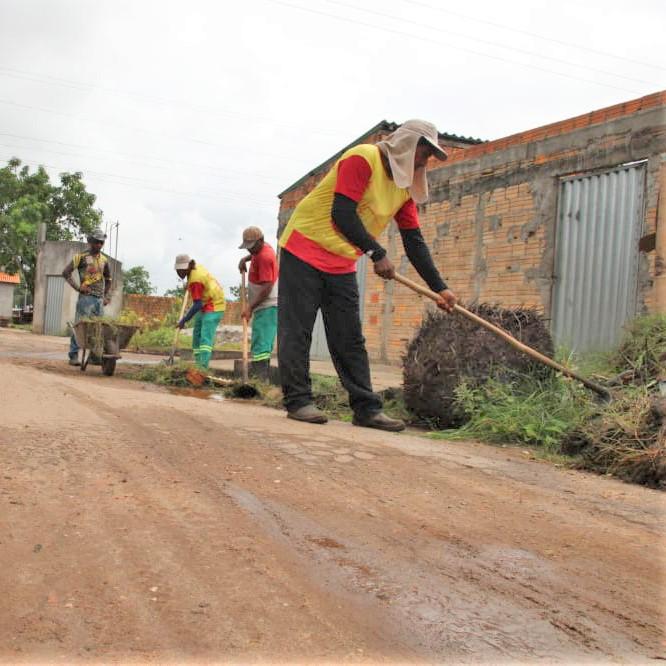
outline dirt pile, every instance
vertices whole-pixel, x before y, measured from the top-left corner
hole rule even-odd
[[[534,373],[547,374],[551,371],[524,354],[516,350],[493,334],[462,316],[431,312],[427,316],[417,334],[411,342],[403,359],[404,397],[407,408],[421,419],[438,428],[453,427],[463,424],[467,417],[456,401],[456,389],[463,383],[471,387],[482,385],[491,377],[501,381],[509,375]],[[548,356],[553,356],[553,341],[543,317],[534,309],[507,309],[480,303],[468,309],[510,333],[520,341]]]

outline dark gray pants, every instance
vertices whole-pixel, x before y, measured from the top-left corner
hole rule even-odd
[[[309,357],[313,329],[317,312],[321,309],[331,358],[341,381],[348,393],[350,406],[355,413],[362,416],[382,411],[382,400],[372,390],[369,365],[360,319],[358,286],[355,273],[333,274],[321,272],[282,248],[280,262],[280,280],[278,296],[278,355],[284,403],[288,411],[294,411],[313,401],[309,368]]]

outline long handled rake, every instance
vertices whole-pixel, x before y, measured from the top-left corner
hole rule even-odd
[[[526,354],[543,364],[548,366],[560,372],[564,375],[578,381],[599,395],[605,400],[609,401],[611,397],[609,390],[572,370],[560,364],[518,340],[508,332],[482,318],[457,303],[453,309],[456,313],[466,317],[504,340],[513,347]],[[433,291],[401,275],[396,272],[394,279],[419,294],[427,297],[434,301],[439,301],[439,295]]]

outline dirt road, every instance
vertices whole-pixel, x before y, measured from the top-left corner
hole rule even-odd
[[[49,360],[0,360],[2,427],[0,442],[0,662],[248,662],[253,661],[346,662],[646,662],[664,655],[665,494],[529,460],[518,450],[430,441],[416,434],[388,435],[338,423],[315,427],[287,421],[280,412],[246,403],[210,401],[174,395],[137,383],[80,372]]]

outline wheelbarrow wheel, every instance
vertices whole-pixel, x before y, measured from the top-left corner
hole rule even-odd
[[[107,376],[111,376],[114,374],[116,367],[116,360],[118,359],[112,358],[102,358],[102,373]]]

